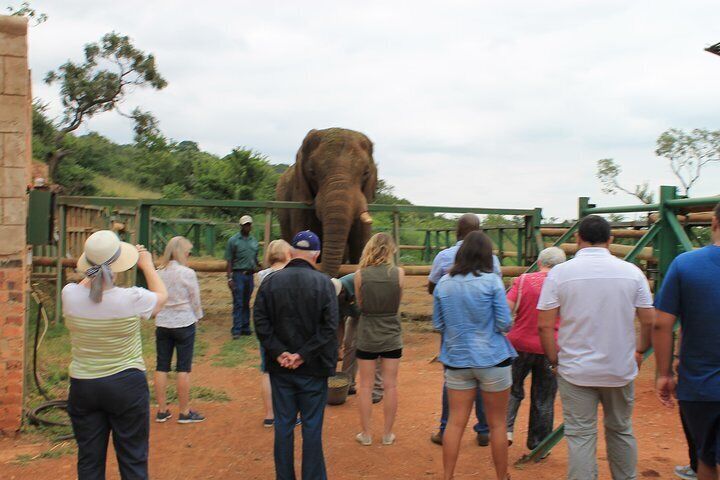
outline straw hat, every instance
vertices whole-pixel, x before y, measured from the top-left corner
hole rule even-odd
[[[116,273],[128,270],[134,266],[138,262],[139,253],[134,245],[120,241],[119,237],[113,232],[108,230],[101,230],[90,235],[86,241],[84,247],[84,252],[78,260],[77,265],[77,271],[84,272],[94,265],[100,265],[113,257],[119,251],[118,258],[109,265],[112,272]]]

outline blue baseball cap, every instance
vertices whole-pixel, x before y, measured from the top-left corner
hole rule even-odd
[[[291,244],[293,248],[300,250],[311,251],[321,251],[321,243],[317,235],[311,231],[306,230],[297,233],[292,240]]]

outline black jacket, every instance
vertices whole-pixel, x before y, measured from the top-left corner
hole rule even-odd
[[[283,269],[269,274],[263,281],[256,296],[254,307],[254,323],[257,336],[265,350],[267,370],[271,373],[287,373],[325,377],[334,375],[337,361],[337,351],[338,303],[334,287],[328,276],[314,269],[312,265],[301,259],[294,259]],[[276,360],[283,352],[298,353],[304,361],[302,365],[294,370],[281,367]]]

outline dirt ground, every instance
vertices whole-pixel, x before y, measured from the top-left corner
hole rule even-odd
[[[150,457],[151,479],[274,479],[272,450],[273,432],[262,427],[263,414],[255,349],[251,360],[236,368],[214,367],[209,359],[229,337],[229,295],[221,277],[204,275],[201,279],[207,318],[203,320],[200,332],[209,343],[209,354],[194,366],[192,383],[225,391],[232,398],[229,403],[195,403],[195,407],[208,417],[204,424],[180,425],[173,421],[163,424],[152,423]],[[362,447],[353,440],[359,424],[355,398],[351,396],[345,405],[326,408],[324,446],[329,479],[433,479],[442,477],[442,448],[431,443],[428,436],[436,429],[440,413],[442,370],[438,363],[429,363],[437,351],[439,338],[421,318],[431,313],[431,297],[425,293],[425,278],[412,277],[402,306],[408,320],[405,324],[405,352],[399,378],[400,403],[396,427],[397,441],[395,445]],[[687,454],[677,412],[663,408],[654,397],[652,381],[654,367],[650,361],[644,367],[636,384],[635,430],[639,445],[639,478],[672,478],[673,465],[687,464]],[[26,436],[0,439],[0,479],[75,479],[75,455],[41,455],[53,446],[41,436]],[[456,478],[494,479],[489,448],[478,447],[469,425],[463,443]],[[565,443],[561,442],[545,461],[511,469],[513,480],[556,480],[564,477],[567,457]],[[510,449],[510,461],[514,462],[527,452],[524,445],[527,428],[528,404],[523,402],[516,427],[515,443]],[[598,447],[601,479],[609,479],[602,432]],[[373,421],[379,439],[382,420],[382,402],[374,407]],[[108,479],[119,479],[114,454],[109,454]],[[297,429],[296,461],[299,472],[301,434]],[[556,425],[562,420],[559,398],[556,407]],[[40,458],[18,463],[19,455]]]

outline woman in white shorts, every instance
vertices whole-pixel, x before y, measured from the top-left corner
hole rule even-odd
[[[490,431],[490,442],[497,480],[508,480],[508,451],[506,417],[510,388],[512,384],[511,365],[517,354],[504,335],[511,327],[511,313],[505,299],[503,281],[493,273],[492,242],[484,233],[477,231],[469,234],[458,251],[454,266],[439,282],[434,291],[434,326],[442,335],[440,360],[445,367],[445,378],[448,389],[449,409],[449,419],[443,438],[444,479],[449,480],[453,478],[463,432],[467,424],[476,394],[476,388],[480,388]]]

